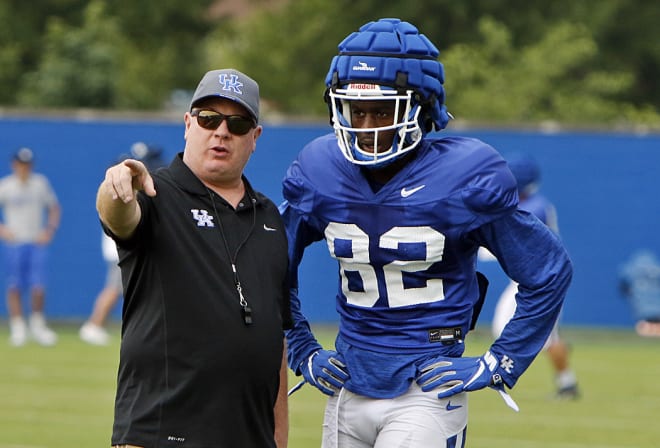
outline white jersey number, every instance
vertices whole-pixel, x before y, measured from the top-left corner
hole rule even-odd
[[[427,270],[432,264],[442,260],[446,236],[427,226],[419,227],[395,227],[387,231],[379,238],[378,247],[386,249],[399,250],[401,244],[410,243],[422,243],[426,246],[425,260],[395,260],[383,266],[383,270],[386,292],[390,307],[399,307],[444,300],[443,279],[427,279],[424,287],[412,288],[404,288],[403,272],[413,273]],[[325,228],[325,235],[330,254],[339,261],[343,292],[350,304],[371,308],[382,294],[378,290],[377,276],[374,267],[370,264],[369,245],[369,236],[355,224],[345,224],[332,222]],[[362,282],[363,291],[353,291],[349,289],[349,279],[346,272],[357,272]],[[350,252],[350,256],[341,256],[337,254],[336,246],[340,240],[343,245],[350,244],[350,251],[343,250],[342,253]]]

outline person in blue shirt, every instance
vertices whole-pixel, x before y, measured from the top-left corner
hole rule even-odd
[[[527,154],[518,154],[508,157],[507,162],[516,180],[519,197],[519,207],[535,215],[554,232],[559,236],[559,229],[556,208],[540,191],[541,170],[536,160]],[[556,398],[563,399],[575,399],[579,397],[577,378],[574,371],[570,366],[570,351],[568,346],[561,336],[559,329],[559,321],[557,321],[543,349],[548,356],[555,374]],[[498,338],[507,323],[515,313],[516,307],[515,295],[518,291],[518,283],[512,280],[503,291],[496,305],[492,325],[493,335]]]
[[[638,335],[645,337],[660,337],[660,262],[655,254],[650,249],[642,249],[634,252],[619,271],[619,290],[621,294],[628,302],[636,320],[635,329]]]
[[[451,117],[445,105],[444,73],[437,48],[410,23],[395,19],[383,19],[366,24],[343,40],[326,76],[326,99],[334,132],[309,142],[289,168],[283,182],[284,201],[280,207],[289,240],[289,279],[294,326],[286,332],[289,368],[328,396],[323,428],[323,447],[464,447],[468,417],[468,392],[486,388],[496,389],[512,408],[518,409],[504,387],[512,388],[541,350],[559,314],[572,274],[571,262],[558,237],[530,213],[519,210],[515,179],[501,155],[488,144],[473,138],[432,134],[445,128]],[[476,272],[477,252],[481,245],[496,255],[505,272],[520,284],[517,313],[483,355],[464,357],[466,337],[477,319],[487,281]],[[330,299],[298,290],[298,270],[307,246],[322,239],[338,266],[338,288],[334,299],[340,321],[334,349],[322,347],[316,339],[301,309],[301,300]]]

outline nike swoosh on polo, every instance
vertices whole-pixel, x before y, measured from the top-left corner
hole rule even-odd
[[[265,224],[263,224],[263,226],[264,230],[269,231],[276,231],[276,229],[270,227]]]
[[[451,403],[449,400],[446,406],[446,410],[449,411],[450,411],[461,408],[463,406],[461,405],[451,405]]]
[[[401,189],[401,196],[405,198],[410,196],[420,190],[426,187],[424,186],[426,185],[422,185],[409,189],[405,187]]]

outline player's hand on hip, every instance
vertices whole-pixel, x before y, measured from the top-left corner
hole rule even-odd
[[[318,350],[311,355],[301,367],[302,374],[306,381],[316,387],[322,392],[327,395],[332,396],[342,388],[345,382],[349,377],[343,357],[335,351],[325,350]]]
[[[502,380],[500,375],[495,373],[500,361],[488,350],[482,357],[464,357],[460,358],[440,357],[430,360],[420,366],[420,375],[415,380],[424,392],[434,391],[438,392],[438,398],[446,398],[459,393],[473,391],[489,387],[502,387]]]
[[[143,190],[148,196],[156,196],[153,180],[146,167],[142,162],[131,159],[127,159],[110,168],[106,172],[106,185],[113,200],[119,199],[126,204],[134,199],[136,191]]]

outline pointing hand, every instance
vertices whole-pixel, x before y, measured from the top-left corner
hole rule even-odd
[[[153,180],[146,167],[142,162],[132,159],[128,159],[110,168],[106,172],[106,185],[113,200],[119,199],[126,204],[135,198],[135,192],[141,190],[145,192],[148,196],[156,196]]]

